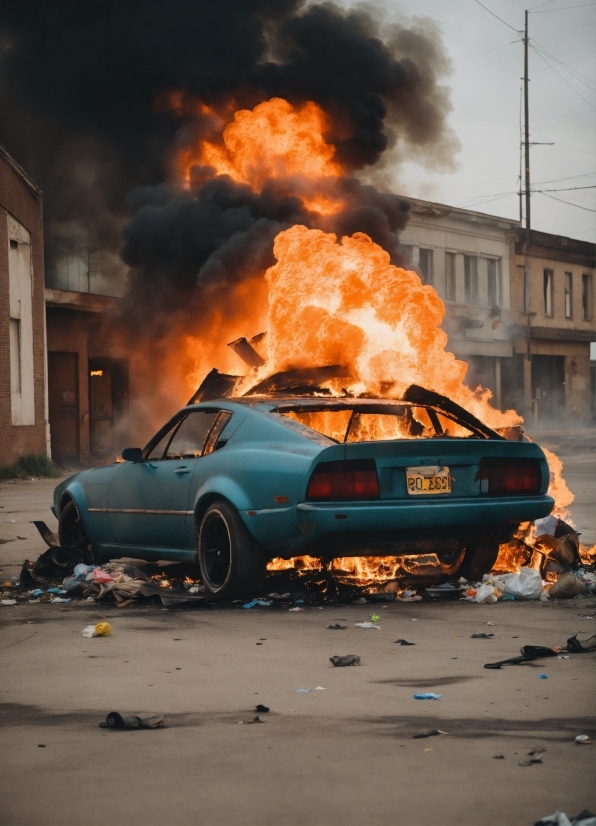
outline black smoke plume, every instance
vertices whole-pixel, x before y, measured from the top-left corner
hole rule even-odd
[[[343,9],[332,3],[309,5],[303,0],[109,0],[98,4],[64,0],[7,0],[0,6],[0,139],[45,191],[48,272],[74,239],[83,236],[91,249],[119,253],[130,271],[124,312],[127,329],[144,333],[162,347],[173,319],[184,330],[185,318],[193,329],[215,299],[223,303],[218,312],[235,312],[225,305],[226,289],[272,264],[272,240],[279,231],[298,222],[343,234],[364,231],[390,252],[393,262],[400,262],[398,233],[407,223],[408,207],[403,199],[362,184],[352,174],[377,163],[389,145],[398,143],[402,158],[410,146],[417,158],[453,150],[453,138],[447,123],[450,96],[440,81],[450,68],[434,23],[417,18],[415,23],[384,25],[370,8]],[[214,178],[195,169],[190,189],[183,191],[170,179],[168,161],[173,145],[211,134],[213,120],[200,114],[199,102],[215,108],[249,108],[276,95],[298,105],[313,100],[325,110],[330,125],[326,140],[336,147],[335,157],[346,174],[334,183],[346,206],[336,217],[316,217],[272,181],[258,193],[225,177]],[[179,105],[171,112],[162,102],[175,92]]]

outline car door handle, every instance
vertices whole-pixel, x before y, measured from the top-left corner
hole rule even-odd
[[[190,469],[185,466],[181,466],[175,469],[175,473],[180,475],[185,474],[190,472]]]

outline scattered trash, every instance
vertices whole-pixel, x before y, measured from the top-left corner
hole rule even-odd
[[[337,623],[327,626],[328,629],[335,630],[343,630],[347,629],[347,626],[341,625]]]
[[[534,660],[558,655],[554,649],[541,646],[526,645],[520,649],[521,655],[516,657],[511,658],[493,663],[486,663],[483,668],[494,669],[499,669],[504,665],[519,665]]]
[[[535,826],[594,826],[595,819],[591,812],[583,812],[571,821],[564,812],[557,811],[552,815],[543,817],[542,819],[536,822]]]
[[[493,759],[505,759],[504,756],[505,755],[495,755],[494,754]]]
[[[266,722],[262,720],[257,716],[254,716],[253,720],[243,721],[238,721],[238,725],[245,724],[243,725],[249,724],[262,723]]]
[[[364,622],[360,623],[354,623],[355,627],[360,627],[364,629],[370,630],[371,629],[377,630],[381,630],[380,626],[374,623],[370,622]]]
[[[64,589],[56,587],[50,587],[52,588],[48,588],[46,592],[50,594],[57,595],[63,595],[67,593]]]
[[[401,639],[396,640],[394,644],[398,644],[402,646],[413,646],[416,644],[400,638]]]
[[[316,686],[314,690],[317,691],[327,690],[326,688],[321,686]]]
[[[114,578],[107,572],[96,567],[93,571],[93,578],[94,582],[101,584],[102,583],[109,583],[114,581]]]
[[[575,742],[578,744],[591,744],[595,741],[590,736],[583,734],[584,735],[579,735],[575,737]]]
[[[528,752],[529,760],[523,761],[518,763],[519,766],[529,766],[542,763],[542,756],[546,750],[544,749],[536,749]]]
[[[539,677],[539,679],[543,680],[548,679],[548,675],[544,674],[540,674]]]
[[[483,639],[491,639],[495,637],[496,636],[492,633],[473,633],[471,636],[472,639],[476,638]]]
[[[303,608],[299,607],[295,607],[288,609],[290,613],[291,612],[299,612],[304,610]]]
[[[539,571],[529,568],[521,568],[519,573],[507,578],[504,583],[505,594],[511,595],[516,599],[532,600],[540,598],[542,591],[542,579]]]
[[[122,714],[118,712],[110,712],[106,717],[106,721],[99,724],[99,727],[104,728],[125,730],[142,729],[153,729],[165,726],[166,717],[162,715],[140,713]]]
[[[492,627],[496,626],[496,623],[490,621],[486,623],[487,625]]]
[[[91,565],[87,565],[83,563],[80,563],[74,566],[73,574],[76,579],[80,581],[85,581],[89,573],[90,573],[94,570],[96,566]]]
[[[98,636],[111,636],[111,625],[107,622],[100,622],[94,626],[92,625],[87,626],[82,632],[83,636],[86,638],[90,638]]]
[[[55,596],[49,601],[53,604],[66,604],[71,602],[71,599],[57,596]]]
[[[297,688],[296,693],[310,693],[311,691],[311,689],[298,689]]]
[[[257,704],[256,709],[257,712],[262,713],[267,713],[270,711],[270,707],[262,704]]]
[[[556,583],[553,584],[548,593],[550,598],[569,599],[584,593],[586,586],[580,579],[570,572],[565,572],[560,575]]]
[[[329,658],[334,667],[355,666],[359,666],[361,661],[360,657],[356,655],[345,655],[341,656],[335,655]]]
[[[256,606],[268,607],[272,605],[272,601],[261,600],[255,598],[249,603],[242,605],[243,609],[251,609]]]
[[[412,739],[422,739],[434,736],[443,734],[447,734],[447,732],[441,730],[435,729],[429,729],[413,735],[412,734]]]
[[[567,650],[573,653],[581,653],[596,650],[596,634],[593,635],[586,640],[582,641],[577,639],[577,634],[567,640]]]
[[[60,546],[60,541],[57,535],[49,529],[45,522],[41,521],[33,521],[32,524],[34,524],[42,538],[49,548],[52,548]]]
[[[355,600],[355,604],[365,604],[367,603],[367,599],[363,597],[359,598],[360,599]]]
[[[370,621],[374,623],[380,621],[380,616],[376,614],[372,614],[370,618]]]
[[[0,599],[0,604],[7,606],[15,605],[18,601],[14,599],[2,599],[1,601]]]
[[[456,586],[451,583],[444,583],[440,585],[425,588],[425,593],[430,597],[434,599],[458,599],[462,592],[461,586]]]
[[[436,694],[430,692],[428,693],[413,694],[414,699],[421,700],[438,700],[442,699],[442,695]]]

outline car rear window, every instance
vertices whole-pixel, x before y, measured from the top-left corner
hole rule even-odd
[[[275,411],[280,415],[298,422],[304,426],[339,443],[347,443],[447,437],[454,438],[469,438],[477,435],[466,426],[431,408],[406,404],[371,410],[361,407],[324,408],[315,410],[296,407],[280,409]]]

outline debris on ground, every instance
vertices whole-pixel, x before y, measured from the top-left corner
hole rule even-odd
[[[442,695],[429,692],[427,693],[421,693],[413,695],[414,699],[421,700],[438,700],[442,699]]]
[[[533,825],[536,826],[596,826],[596,817],[590,810],[584,810],[571,820],[564,812],[557,811],[552,815],[544,817]]]
[[[262,723],[267,722],[260,719],[259,716],[255,716],[252,720],[240,721],[238,721],[238,725],[246,725]]]
[[[256,711],[260,713],[267,713],[270,711],[270,707],[262,704],[257,704],[256,707]]]
[[[333,624],[329,625],[326,627],[331,630],[346,630],[347,626],[342,625],[338,623]]]
[[[443,734],[447,734],[447,732],[437,729],[429,729],[424,731],[423,731],[416,734],[412,735],[412,739],[422,739],[434,736]]]
[[[153,729],[165,726],[166,717],[162,715],[139,713],[132,713],[122,714],[113,710],[106,717],[106,721],[99,724],[99,728],[104,728],[124,730],[143,729]]]
[[[586,586],[583,581],[571,572],[563,572],[555,583],[551,587],[549,593],[549,598],[569,599],[584,593]]]
[[[494,633],[473,633],[471,636],[472,639],[491,639],[495,637]]]
[[[394,644],[398,644],[402,646],[413,646],[416,644],[400,638],[401,639],[396,640]]]
[[[591,744],[595,741],[588,735],[583,734],[575,737],[575,742],[580,745],[585,744]]]
[[[361,662],[361,658],[358,655],[344,655],[343,656],[337,655],[330,657],[330,660],[335,667],[355,666],[359,666]]]
[[[111,625],[107,622],[104,621],[99,623],[94,626],[90,625],[83,629],[82,634],[85,638],[92,638],[98,636],[110,636],[112,632]]]
[[[355,627],[359,627],[368,630],[374,629],[375,630],[381,630],[381,627],[373,622],[365,621],[366,622],[358,623],[354,623]]]

